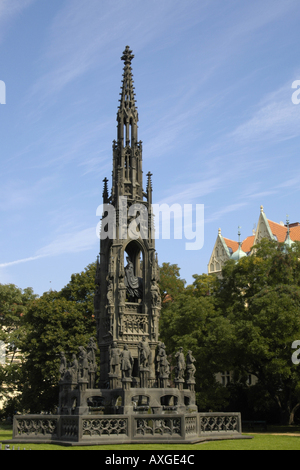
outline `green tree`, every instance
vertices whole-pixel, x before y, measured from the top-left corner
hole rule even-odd
[[[300,405],[300,368],[291,361],[292,351],[291,347],[294,340],[300,340],[300,247],[297,243],[292,250],[283,250],[283,246],[274,241],[263,240],[260,244],[254,247],[252,256],[242,259],[236,264],[230,261],[225,266],[218,296],[218,305],[223,310],[223,314],[229,319],[233,329],[233,341],[231,342],[229,355],[232,360],[233,369],[238,371],[240,377],[245,377],[249,374],[255,375],[258,380],[258,385],[277,406],[282,423],[292,423],[295,412]]]
[[[196,389],[198,406],[203,411],[224,409],[228,403],[229,396],[226,390],[217,383],[215,376],[220,370],[226,369],[229,365],[229,357],[224,352],[231,340],[231,326],[229,322],[215,306],[215,291],[217,287],[217,281],[214,277],[206,275],[194,275],[194,283],[176,294],[175,298],[162,313],[161,339],[166,345],[167,352],[172,353],[174,366],[174,355],[180,346],[184,348],[185,356],[190,349],[196,360]]]
[[[96,271],[96,263],[92,263],[87,266],[82,273],[72,274],[70,282],[60,291],[60,296],[66,299],[66,300],[75,302],[77,307],[86,318],[90,322],[93,318],[94,306],[95,279]]]
[[[186,281],[180,278],[180,269],[177,264],[163,263],[160,269],[160,278],[159,285],[162,298],[162,303],[164,307],[169,301],[175,300],[178,295],[184,291]]]
[[[72,353],[77,354],[79,345],[86,345],[91,336],[96,336],[96,326],[93,308],[93,304],[95,269],[95,264],[91,264],[80,274],[72,275],[71,280],[60,292],[51,291],[43,294],[40,298],[31,303],[30,307],[25,317],[25,322],[27,333],[22,349],[27,358],[23,366],[23,377],[24,385],[22,399],[22,408],[33,413],[44,411],[51,412],[56,408],[58,397],[58,391],[60,352],[64,351],[70,360]]]
[[[26,313],[29,303],[36,297],[33,293],[32,289],[28,288],[23,290],[12,284],[4,285],[0,284],[0,340],[4,347],[3,363],[0,364],[0,397],[5,402],[20,389],[20,363],[23,357],[17,353],[25,334],[23,319]],[[14,360],[18,357],[18,361]]]

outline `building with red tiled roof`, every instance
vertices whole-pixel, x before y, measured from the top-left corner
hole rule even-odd
[[[260,209],[260,214],[256,230],[253,234],[242,241],[236,241],[223,237],[221,233],[221,229],[218,230],[218,235],[208,266],[208,274],[215,274],[220,277],[224,264],[230,259],[237,261],[242,257],[247,256],[250,254],[252,246],[257,244],[264,238],[280,242],[285,243],[290,246],[296,241],[300,241],[300,223],[296,222],[291,224],[287,221],[287,225],[282,222],[277,223],[268,219],[265,214],[262,205]]]

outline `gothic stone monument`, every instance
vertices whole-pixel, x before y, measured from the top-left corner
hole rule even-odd
[[[117,140],[113,141],[113,166],[111,195],[108,190],[108,179],[104,179],[103,202],[104,209],[101,227],[100,255],[97,265],[94,305],[97,324],[97,339],[91,338],[88,345],[78,347],[78,354],[67,360],[65,352],[61,352],[59,405],[57,415],[15,416],[13,442],[36,441],[56,442],[72,445],[130,442],[196,442],[209,439],[241,438],[241,419],[239,413],[198,413],[195,398],[195,360],[190,350],[185,358],[181,347],[175,355],[177,363],[175,371],[176,375],[173,387],[170,381],[170,369],[165,345],[159,341],[159,321],[161,306],[161,299],[158,285],[159,275],[158,259],[155,247],[154,226],[152,218],[152,174],[148,172],[146,192],[143,188],[142,142],[138,140],[138,114],[136,105],[131,64],[133,57],[128,45],[123,54],[124,67],[120,103],[117,114]],[[96,365],[96,356],[100,351],[100,379]],[[96,384],[96,374],[99,380]]]

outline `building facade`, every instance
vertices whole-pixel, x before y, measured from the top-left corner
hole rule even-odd
[[[270,220],[266,217],[263,206],[261,206],[257,226],[253,233],[242,241],[237,241],[226,238],[222,235],[220,227],[219,229],[217,238],[208,264],[208,274],[214,274],[221,278],[222,274],[222,269],[226,262],[231,259],[237,261],[243,257],[248,256],[251,252],[251,248],[258,243],[264,238],[284,243],[288,246],[290,246],[296,241],[300,241],[300,223],[298,222],[290,224],[288,220],[285,225],[283,222],[278,223]]]
[[[296,241],[300,241],[300,222],[290,224],[288,220],[285,225],[283,222],[277,223],[268,219],[265,214],[263,206],[261,206],[257,226],[253,233],[242,241],[240,239],[240,232],[238,232],[239,240],[237,241],[223,237],[221,233],[221,229],[218,230],[218,235],[208,265],[208,274],[213,274],[221,278],[222,276],[222,269],[224,265],[228,260],[232,259],[237,262],[242,258],[250,255],[252,247],[257,244],[263,239],[274,240],[285,244],[290,247]],[[224,386],[228,385],[232,378],[232,371],[224,371],[216,374],[216,380]],[[248,385],[253,385],[257,382],[257,378],[253,375],[249,375],[248,380]]]

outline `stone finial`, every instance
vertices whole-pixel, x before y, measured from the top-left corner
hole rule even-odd
[[[103,192],[103,194],[102,194],[104,202],[107,202],[109,198],[108,189],[108,180],[106,177],[103,181],[104,185]]]
[[[134,56],[132,53],[132,49],[131,51],[128,45],[127,45],[125,49],[121,58],[121,60],[123,60],[126,66],[127,65],[131,65],[131,61],[133,60]]]
[[[153,176],[151,172],[149,171],[147,174],[147,192],[152,190],[152,181],[151,177]]]

